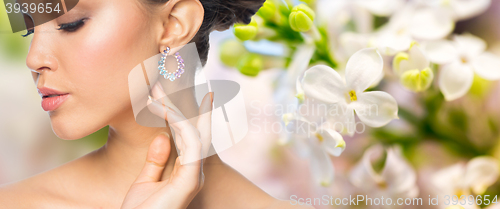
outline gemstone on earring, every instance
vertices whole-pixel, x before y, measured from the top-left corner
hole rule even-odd
[[[170,52],[170,48],[168,46],[161,54],[160,61],[158,62],[159,66],[158,68],[160,72],[161,75],[166,79],[173,81],[177,78],[180,78],[181,76],[185,71],[184,69],[185,67],[184,61],[181,56],[179,52],[176,52],[174,55],[178,64],[177,69],[175,72],[169,72],[167,71],[165,66],[166,62],[166,58]]]
[[[174,81],[176,78],[172,73],[169,79],[170,81]]]

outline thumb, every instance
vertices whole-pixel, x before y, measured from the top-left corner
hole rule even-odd
[[[170,141],[169,137],[167,133],[162,133],[153,140],[149,148],[147,155],[145,164],[141,172],[135,182],[135,183],[152,182],[157,182],[161,180],[162,174],[170,154],[171,148]]]
[[[202,158],[203,158],[207,157],[211,144],[211,122],[212,110],[214,94],[213,92],[209,92],[203,99],[199,109],[199,116],[197,124],[197,128],[200,134],[200,138],[202,143]]]

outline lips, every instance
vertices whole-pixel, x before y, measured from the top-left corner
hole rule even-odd
[[[45,88],[39,88],[38,91],[40,95],[42,98],[42,104],[41,102],[42,108],[46,111],[54,111],[66,101],[69,96],[69,93],[66,93],[58,91],[53,89],[47,88],[43,87]]]

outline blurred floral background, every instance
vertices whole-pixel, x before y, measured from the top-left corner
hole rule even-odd
[[[268,0],[248,25],[236,25],[230,31],[212,33],[210,57],[204,69],[206,79],[228,79],[240,83],[247,105],[250,128],[246,138],[231,148],[219,154],[221,158],[271,195],[282,199],[321,198],[326,195],[335,199],[359,195],[367,195],[374,198],[423,198],[423,205],[326,205],[316,202],[315,208],[446,208],[444,195],[457,196],[449,205],[459,205],[461,201],[468,203],[463,208],[498,208],[496,195],[500,195],[500,26],[500,0]],[[30,73],[25,64],[30,38],[21,38],[22,33],[11,34],[6,14],[1,13],[0,21],[0,184],[20,180],[68,162],[104,145],[107,135],[107,128],[77,141],[65,141],[57,138],[52,132],[48,116],[40,107],[40,100]],[[428,197],[441,197],[439,206],[428,205]],[[305,111],[315,107],[326,107],[317,113]],[[378,114],[372,115],[363,110],[375,107]]]

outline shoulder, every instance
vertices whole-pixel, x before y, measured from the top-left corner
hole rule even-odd
[[[228,192],[230,200],[229,202],[226,197],[224,201],[225,203],[232,202],[235,206],[234,208],[248,208],[271,209],[314,209],[314,207],[309,205],[301,205],[297,204],[297,202],[289,200],[282,200],[274,197],[260,188],[238,172],[228,165],[223,162],[224,168],[222,174],[221,179],[225,179],[225,183],[218,186],[223,185],[222,188],[212,188],[215,190]],[[239,188],[236,191],[235,188]],[[220,193],[216,195],[219,196]],[[242,207],[240,206],[245,205]]]
[[[49,195],[50,193],[43,189],[38,182],[38,177],[32,177],[21,181],[0,186],[0,202],[2,203],[2,207],[9,208],[28,208],[39,207],[43,205],[44,200],[49,199]]]
[[[294,202],[285,200],[275,200],[272,204],[265,208],[268,209],[306,209],[315,209],[313,206],[309,205],[302,205],[294,204]]]
[[[59,173],[61,167],[53,169],[16,182],[0,185],[0,202],[3,208],[42,208],[40,209],[49,208],[63,208],[69,205],[67,201],[61,194],[61,190],[64,188],[61,181]]]
[[[11,183],[11,184],[4,185],[0,185],[0,203],[1,201],[3,207],[10,208],[28,208],[30,205],[22,201],[22,196],[27,196],[29,195],[23,192],[23,188],[18,184],[20,183],[14,183],[16,184]]]

